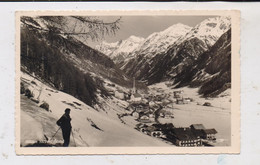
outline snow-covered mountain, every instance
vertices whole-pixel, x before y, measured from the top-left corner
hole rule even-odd
[[[174,45],[178,45],[182,43],[186,40],[190,40],[194,38],[198,38],[199,40],[203,41],[203,47],[205,50],[212,46],[222,34],[228,30],[231,26],[229,17],[212,17],[214,18],[209,18],[194,27],[190,27],[186,25],[180,24],[182,23],[175,24],[160,32],[155,32],[150,35],[145,39],[140,37],[132,36],[125,40],[123,40],[113,43],[102,42],[101,44],[96,46],[96,49],[102,52],[110,57],[117,63],[123,62],[128,60],[134,58],[139,55],[143,55],[149,58],[153,57],[157,54],[165,52],[168,48]]]
[[[96,49],[111,57],[116,63],[124,62],[124,61],[135,57],[140,54],[143,54],[147,56],[150,56],[150,58],[155,54],[157,54],[163,52],[167,49],[169,45],[173,44],[176,41],[182,36],[184,35],[191,30],[191,27],[179,23],[169,27],[163,31],[153,33],[146,38],[146,39],[134,36],[130,36],[127,40],[120,41],[113,43],[108,43],[104,42],[99,45],[96,46]]]
[[[212,17],[214,18],[209,18],[192,28],[186,33],[181,31],[179,38],[177,37],[175,41],[167,47],[165,51],[157,51],[153,52],[151,56],[148,51],[138,51],[144,53],[138,53],[134,58],[126,59],[125,62],[120,65],[121,69],[125,71],[129,76],[134,77],[139,80],[145,81],[147,84],[151,84],[159,82],[163,80],[172,78],[182,71],[195,60],[203,53],[209,49],[219,38],[225,32],[230,29],[231,23],[229,17]],[[148,48],[144,50],[161,50],[157,47],[155,48]],[[187,30],[189,28],[183,28]]]
[[[121,40],[117,42],[112,43],[108,43],[104,41],[100,44],[95,47],[95,49],[96,49],[107,55],[117,63],[117,62],[121,62],[123,60],[127,57],[129,53],[133,52],[140,44],[144,39],[145,38],[134,36],[133,35],[131,36],[125,40]]]
[[[181,37],[191,30],[191,27],[179,23],[171,26],[165,30],[160,32],[156,32],[147,37],[131,55],[133,57],[138,56],[136,55],[143,54],[151,58],[152,57],[156,54],[164,52],[166,49],[167,51],[168,46],[172,44],[176,41]]]
[[[219,38],[220,36],[230,29],[231,25],[231,19],[230,17],[220,16],[222,17],[217,17],[209,18],[203,21],[190,30],[190,32],[189,32],[181,38],[178,42],[179,43],[183,42],[185,40],[189,40],[193,38],[197,38],[203,41],[209,47],[213,45]]]

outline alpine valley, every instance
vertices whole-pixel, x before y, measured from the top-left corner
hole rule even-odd
[[[131,35],[126,39],[111,43],[103,41],[93,47],[73,35],[66,35],[65,28],[75,28],[70,24],[66,27],[59,27],[56,21],[71,22],[75,19],[83,20],[79,17],[65,17],[46,16],[28,17],[21,17],[21,39],[20,46],[21,72],[20,76],[21,124],[21,147],[42,146],[59,146],[62,139],[61,132],[52,137],[58,128],[55,124],[57,119],[63,114],[65,108],[71,108],[73,138],[69,146],[174,146],[187,146],[176,142],[176,130],[185,126],[185,130],[192,130],[194,124],[201,124],[204,132],[211,130],[211,134],[215,134],[213,139],[206,139],[201,135],[196,137],[196,143],[188,145],[193,146],[229,146],[231,142],[230,126],[231,98],[231,18],[220,16],[210,17],[193,27],[179,23],[175,24],[160,32],[154,32],[145,38]]]
[[[174,85],[175,77],[189,67],[191,67],[200,62],[198,59],[204,52],[211,51],[212,46],[218,41],[219,38],[231,28],[230,18],[226,17],[215,17],[213,18],[209,18],[194,27],[190,27],[182,24],[176,24],[161,32],[156,32],[152,34],[145,39],[141,39],[138,37],[131,37],[127,40],[109,44],[104,42],[100,45],[96,47],[105,54],[109,55],[128,76],[134,77],[138,80],[142,81],[149,85],[168,80],[172,80]],[[130,51],[129,44],[125,45],[126,44],[121,45],[120,43],[131,43],[132,38],[135,38],[135,45]],[[226,62],[225,64],[228,69],[230,62],[230,54],[225,57]],[[124,58],[119,60],[117,57],[122,55],[120,54],[124,53]],[[230,32],[228,36],[230,46]],[[220,42],[225,42],[222,38]],[[229,52],[232,50],[229,46]],[[110,51],[112,47],[114,51]],[[207,72],[204,74],[212,74]],[[101,45],[106,45],[105,48]],[[204,67],[200,70],[203,71]],[[214,54],[210,55],[214,57]]]

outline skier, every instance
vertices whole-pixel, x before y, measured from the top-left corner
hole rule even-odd
[[[65,112],[60,119],[56,122],[58,126],[60,126],[61,127],[63,136],[64,142],[63,146],[66,147],[70,146],[69,145],[70,139],[71,127],[72,129],[70,121],[71,121],[71,119],[69,113],[70,115],[70,110],[71,109],[67,108],[66,107]]]

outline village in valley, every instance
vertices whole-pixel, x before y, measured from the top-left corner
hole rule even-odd
[[[60,22],[61,18],[80,27],[81,25],[89,22],[88,17],[33,17],[23,16],[21,20],[21,81],[20,85],[21,119],[21,133],[20,146],[60,146],[55,141],[62,140],[61,132],[56,136],[59,129],[55,122],[63,115],[64,109],[71,108],[73,142],[71,146],[80,147],[98,146],[106,147],[123,146],[177,146],[181,147],[218,146],[231,146],[231,33],[231,18],[222,16],[200,18],[197,25],[188,26],[180,23],[175,23],[164,30],[152,31],[149,36],[137,37],[132,34],[125,40],[116,37],[116,43],[108,42],[97,43],[93,42],[89,45],[76,37],[67,36],[67,29],[61,29],[53,38],[52,31],[57,28],[56,22],[63,27],[66,22]],[[117,21],[112,24],[118,30]],[[123,19],[129,21],[128,16]],[[126,30],[127,36],[131,34]]]
[[[200,103],[190,97],[185,97],[184,90],[173,89],[166,91],[162,88],[156,85],[149,87],[148,91],[140,91],[136,89],[134,79],[133,85],[133,89],[129,91],[125,91],[122,89],[118,89],[115,84],[107,83],[107,89],[109,90],[110,94],[114,96],[116,100],[116,104],[120,106],[124,109],[126,113],[118,113],[117,115],[123,124],[129,125],[133,127],[137,130],[147,135],[152,137],[159,138],[167,143],[170,143],[177,146],[183,146],[187,147],[198,146],[214,146],[214,143],[216,143],[216,137],[215,135],[219,132],[214,128],[207,128],[201,123],[194,123],[188,126],[180,126],[176,127],[173,123],[175,119],[174,111],[175,111],[177,106],[184,106],[190,104],[195,104],[201,106],[210,107],[212,103],[208,102]],[[164,83],[164,86],[170,88],[170,84]],[[188,117],[184,120],[189,120],[189,115]]]

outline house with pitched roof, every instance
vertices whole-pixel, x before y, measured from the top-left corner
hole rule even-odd
[[[193,131],[195,135],[201,137],[202,139],[211,140],[216,140],[215,134],[216,136],[217,132],[214,128],[210,129],[206,129],[203,124],[192,124],[190,127],[192,131]]]
[[[217,132],[214,128],[212,129],[206,129],[202,131],[203,133],[203,138],[209,140],[216,140],[215,134],[216,136]]]
[[[125,96],[124,92],[121,90],[116,90],[114,96],[115,94],[115,97],[119,99],[124,100]]]
[[[201,146],[202,144],[201,138],[195,135],[191,129],[192,128],[173,128],[172,130],[167,133],[166,137],[176,145],[178,146],[187,147]]]
[[[194,124],[190,125],[190,128],[194,130],[201,130],[205,129],[204,125],[202,124]]]
[[[131,96],[131,101],[136,102],[141,102],[142,100],[142,96],[138,93],[133,93]]]

